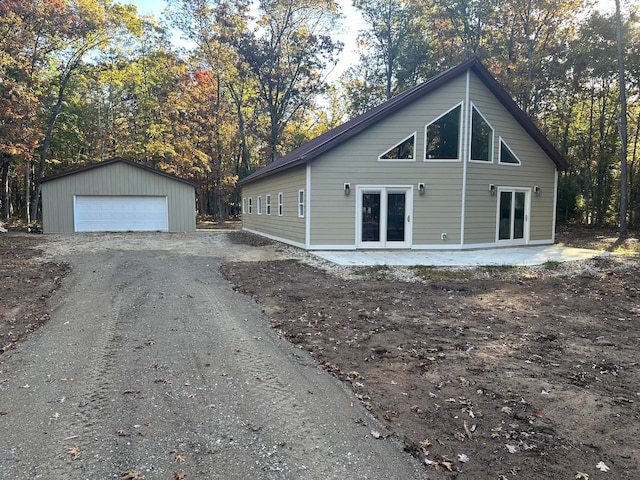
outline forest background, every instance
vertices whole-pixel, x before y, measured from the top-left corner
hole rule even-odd
[[[357,60],[336,79],[327,80],[344,52],[336,34],[344,17],[338,4],[332,0],[169,0],[161,17],[140,15],[134,5],[106,0],[0,0],[0,220],[12,217],[34,222],[40,215],[40,183],[42,177],[119,156],[198,182],[197,203],[199,217],[221,221],[238,214],[237,181],[310,139],[476,54],[570,163],[570,168],[559,177],[558,220],[581,222],[588,225],[626,225],[636,230],[640,221],[640,32],[636,0],[622,1],[617,10],[601,10],[590,0],[352,0],[364,20],[364,28],[351,34],[357,37]]]

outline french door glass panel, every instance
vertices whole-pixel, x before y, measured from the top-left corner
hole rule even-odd
[[[515,199],[514,208],[514,214],[513,237],[515,239],[524,239],[525,223],[525,192],[514,192]]]
[[[512,192],[500,192],[500,206],[499,229],[499,240],[507,240],[511,239],[511,206]]]
[[[405,207],[406,209],[405,193],[387,193],[387,233],[386,238],[387,242],[405,242]]]
[[[380,242],[380,233],[381,193],[370,193],[364,192],[362,198],[362,225],[361,242]]]

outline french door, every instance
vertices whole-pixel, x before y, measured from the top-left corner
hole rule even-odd
[[[497,233],[497,239],[499,244],[527,244],[529,240],[530,189],[512,189],[500,188],[498,192]]]
[[[411,187],[358,187],[357,248],[407,248],[411,246],[411,217],[412,191]]]

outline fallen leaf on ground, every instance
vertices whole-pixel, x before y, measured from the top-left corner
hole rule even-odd
[[[463,463],[465,463],[469,461],[469,457],[465,454],[458,454],[458,460]]]
[[[379,431],[372,430],[370,435],[377,439],[381,438],[382,436]]]
[[[73,460],[77,459],[80,454],[81,449],[80,445],[74,445],[73,447],[69,447],[67,450],[68,454],[70,455],[72,460]]]
[[[512,445],[506,444],[505,445],[509,453],[516,453],[517,451],[517,447]]]
[[[175,472],[174,475],[174,480],[186,480],[186,475],[179,472]]]
[[[0,412],[0,416],[8,415],[9,413],[9,411],[7,410],[1,410]]]
[[[452,462],[443,460],[443,461],[438,462],[449,471],[453,471],[453,466]]]
[[[127,470],[128,471],[123,471],[121,474],[121,480],[145,480],[143,476],[138,472]]]
[[[177,454],[175,457],[175,461],[179,462],[183,462],[185,461],[185,457],[183,455]]]
[[[577,480],[589,480],[589,475],[585,473],[577,471],[575,478]]]
[[[596,469],[597,468],[603,472],[607,472],[611,469],[605,463],[601,461],[596,465]]]

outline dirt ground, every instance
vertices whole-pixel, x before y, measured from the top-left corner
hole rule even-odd
[[[298,252],[285,260],[226,263],[221,270],[238,291],[251,295],[263,308],[273,327],[282,336],[312,354],[323,367],[351,386],[363,405],[388,426],[388,431],[371,435],[396,435],[404,441],[407,450],[422,460],[431,479],[633,479],[640,467],[640,375],[638,367],[638,347],[640,340],[640,262],[637,255],[531,268],[483,268],[468,270],[421,268],[336,268]],[[41,260],[38,247],[44,237],[12,233],[0,237],[0,255],[3,281],[0,287],[0,346],[5,350],[47,318],[45,299],[55,291],[67,266]],[[561,228],[558,239],[569,246],[613,247],[617,240],[612,232]],[[274,243],[238,231],[229,235],[229,240],[255,250]],[[624,246],[637,249],[637,239],[630,239]]]

